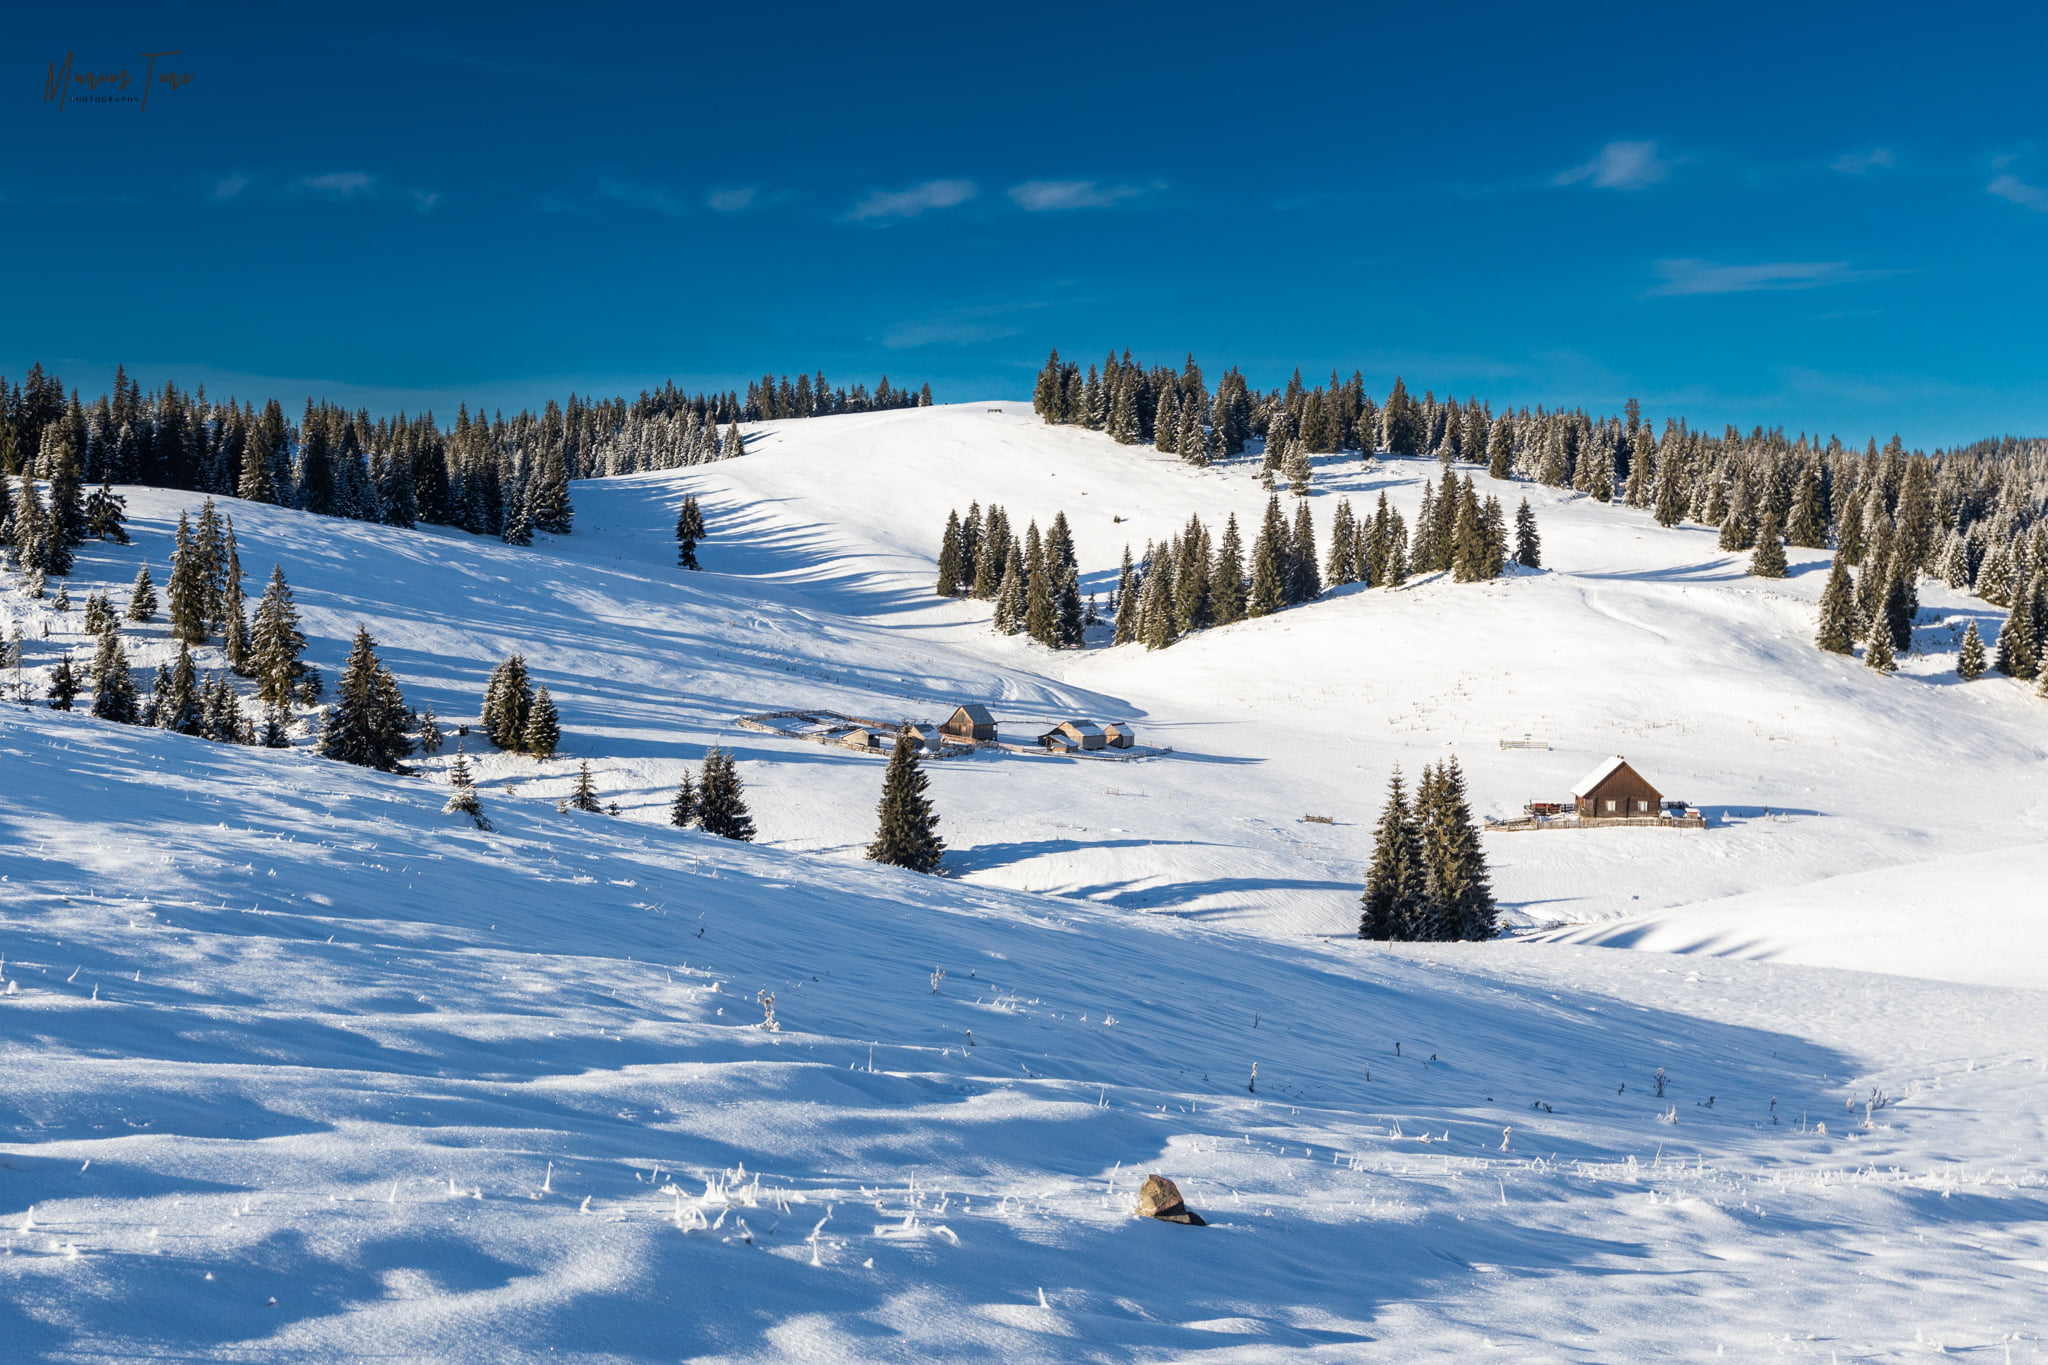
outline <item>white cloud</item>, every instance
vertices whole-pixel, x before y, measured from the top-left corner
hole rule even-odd
[[[1559,173],[1551,182],[1555,187],[1590,181],[1595,187],[1630,190],[1642,188],[1667,179],[1672,164],[1657,155],[1657,143],[1648,141],[1617,141],[1606,144],[1591,161]]]
[[[1663,282],[1648,292],[1653,296],[1707,295],[1774,290],[1806,289],[1870,278],[1881,272],[1854,271],[1844,262],[1779,262],[1748,265],[1725,265],[1701,259],[1675,259],[1654,261],[1654,269]]]
[[[2048,189],[2025,182],[2010,173],[1998,175],[1987,187],[1988,192],[2036,212],[2048,212]]]
[[[1128,185],[1104,186],[1093,180],[1069,180],[1065,181],[1027,181],[1012,187],[1008,192],[1009,197],[1022,208],[1030,212],[1109,207],[1122,200],[1142,195],[1145,189]]]
[[[1894,165],[1894,154],[1889,148],[1879,147],[1867,152],[1844,154],[1831,163],[1831,169],[1847,174],[1862,175],[1874,169],[1888,169]]]
[[[297,183],[303,188],[343,198],[370,193],[375,185],[375,178],[363,172],[331,172],[319,175],[302,177]]]
[[[249,185],[248,177],[238,174],[230,174],[217,182],[212,195],[217,200],[227,200],[237,196]]]
[[[912,218],[929,210],[953,207],[974,197],[979,189],[972,181],[949,179],[926,182],[898,192],[874,192],[854,206],[849,216],[856,221],[878,218]]]
[[[714,210],[724,213],[741,212],[754,203],[758,190],[752,186],[739,188],[715,191],[707,195],[707,203]]]

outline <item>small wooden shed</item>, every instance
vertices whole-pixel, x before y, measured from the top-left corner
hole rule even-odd
[[[1107,737],[1102,728],[1088,720],[1070,720],[1060,724],[1039,737],[1040,746],[1050,749],[1099,750],[1107,746]]]
[[[1129,722],[1112,722],[1103,727],[1108,746],[1123,749],[1131,748],[1135,741],[1135,730]]]
[[[893,752],[899,731],[882,727],[864,727],[847,732],[838,742],[849,748],[888,752]],[[921,750],[927,747],[925,738],[916,729],[910,729],[906,736],[914,749]]]
[[[1578,816],[1590,818],[1655,818],[1660,814],[1661,794],[1634,770],[1622,756],[1616,755],[1606,760],[1573,787],[1572,794]]]
[[[974,741],[992,741],[998,738],[996,722],[986,707],[978,704],[967,704],[958,707],[940,728],[945,737]]]

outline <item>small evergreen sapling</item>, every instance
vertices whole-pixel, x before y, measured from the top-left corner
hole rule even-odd
[[[83,686],[69,654],[60,656],[52,671],[47,694],[51,708],[55,710],[66,711],[73,709],[73,702]]]
[[[450,770],[450,780],[453,790],[444,808],[444,813],[458,813],[469,817],[477,829],[489,832],[493,827],[483,813],[464,753],[458,743],[458,750]]]
[[[678,544],[678,564],[682,569],[694,571],[702,569],[696,555],[696,547],[707,535],[700,505],[693,495],[685,498],[679,513],[675,533]],[[737,435],[737,428],[735,424],[734,439]]]
[[[146,562],[138,571],[131,588],[130,601],[125,618],[134,623],[146,623],[152,620],[158,608],[158,597]]]
[[[90,713],[98,718],[129,724],[135,723],[139,716],[138,698],[118,630],[110,630],[100,636],[91,671],[94,694]]]
[[[1821,596],[1816,644],[1823,651],[1852,656],[1858,623],[1853,580],[1842,553],[1838,552],[1834,558],[1828,579]]]
[[[1871,629],[1865,655],[1865,665],[1874,671],[1888,675],[1896,672],[1897,666],[1890,633],[1881,621]]]
[[[883,791],[878,807],[879,830],[865,853],[868,859],[926,874],[937,870],[946,846],[937,834],[938,819],[926,794],[930,779],[919,764],[918,745],[905,731],[898,734],[884,780]]]
[[[601,813],[603,808],[597,794],[588,761],[580,761],[577,779],[569,799],[572,809],[590,813]]]
[[[436,755],[444,747],[445,737],[438,724],[438,719],[430,704],[419,715],[417,734],[419,748],[422,753],[429,756]]]
[[[1767,508],[1762,518],[1748,569],[1750,575],[1778,580],[1787,576],[1788,568],[1777,514],[1774,509]]]

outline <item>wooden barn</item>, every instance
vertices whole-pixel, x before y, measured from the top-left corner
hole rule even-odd
[[[1577,815],[1583,818],[1615,819],[1630,818],[1654,819],[1661,814],[1662,795],[1628,764],[1623,757],[1616,755],[1606,760],[1572,788]]]
[[[1087,720],[1064,721],[1038,738],[1039,745],[1050,750],[1099,750],[1107,746],[1108,739],[1102,728]]]
[[[1129,722],[1113,722],[1103,727],[1108,746],[1123,749],[1131,748],[1135,742],[1135,729]]]
[[[945,737],[967,741],[995,741],[998,737],[996,722],[987,708],[978,704],[967,704],[959,707],[941,726],[941,732]]]

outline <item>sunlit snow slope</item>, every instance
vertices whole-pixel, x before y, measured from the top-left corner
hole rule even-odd
[[[870,835],[880,760],[734,728],[740,715],[796,707],[936,720],[961,701],[985,701],[1020,739],[1065,716],[1135,720],[1142,738],[1175,752],[1135,764],[988,756],[932,766],[955,877],[1282,933],[1352,933],[1370,831],[1389,772],[1457,755],[1481,813],[1510,815],[1528,798],[1556,798],[1606,754],[1622,752],[1658,787],[1707,811],[1708,831],[1619,830],[1488,835],[1498,894],[1515,925],[1606,925],[1605,939],[1957,977],[2038,984],[2048,963],[2048,934],[1979,913],[2012,883],[2003,869],[2048,847],[2048,711],[2010,679],[1955,682],[1951,647],[1966,618],[1995,633],[1993,612],[1929,582],[1918,652],[1890,679],[1810,645],[1824,554],[1795,550],[1788,580],[1755,580],[1701,528],[1661,529],[1645,515],[1524,484],[1477,483],[1539,510],[1547,568],[1482,586],[1422,579],[1397,592],[1357,589],[1151,652],[1136,646],[1059,654],[988,630],[988,603],[938,600],[930,589],[947,510],[999,501],[1018,525],[1067,512],[1090,588],[1106,603],[1121,550],[1235,512],[1248,540],[1266,502],[1249,459],[1199,472],[1151,449],[1039,423],[1024,404],[980,404],[763,425],[743,458],[685,471],[577,484],[577,531],[519,550],[449,532],[391,530],[230,502],[252,580],[283,562],[330,676],[358,620],[376,633],[410,700],[473,720],[490,665],[517,649],[563,707],[564,754],[551,764],[485,754],[485,775],[543,802],[564,793],[580,759],[632,819],[661,821],[678,777],[716,741],[738,752],[764,842],[854,860]],[[1798,892],[1857,873],[1872,891],[1937,860],[1935,915],[1903,917],[1876,943]],[[1435,462],[1344,458],[1321,459],[1312,502],[1322,538],[1340,496],[1364,511],[1383,491],[1410,516]],[[124,584],[145,555],[163,572],[168,532],[190,496],[133,490],[135,548],[86,550],[79,575]],[[689,492],[703,499],[712,530],[700,575],[674,569],[674,511]],[[1687,930],[1689,905],[1745,896],[1741,930]],[[1529,735],[1549,750],[1499,748]]]

